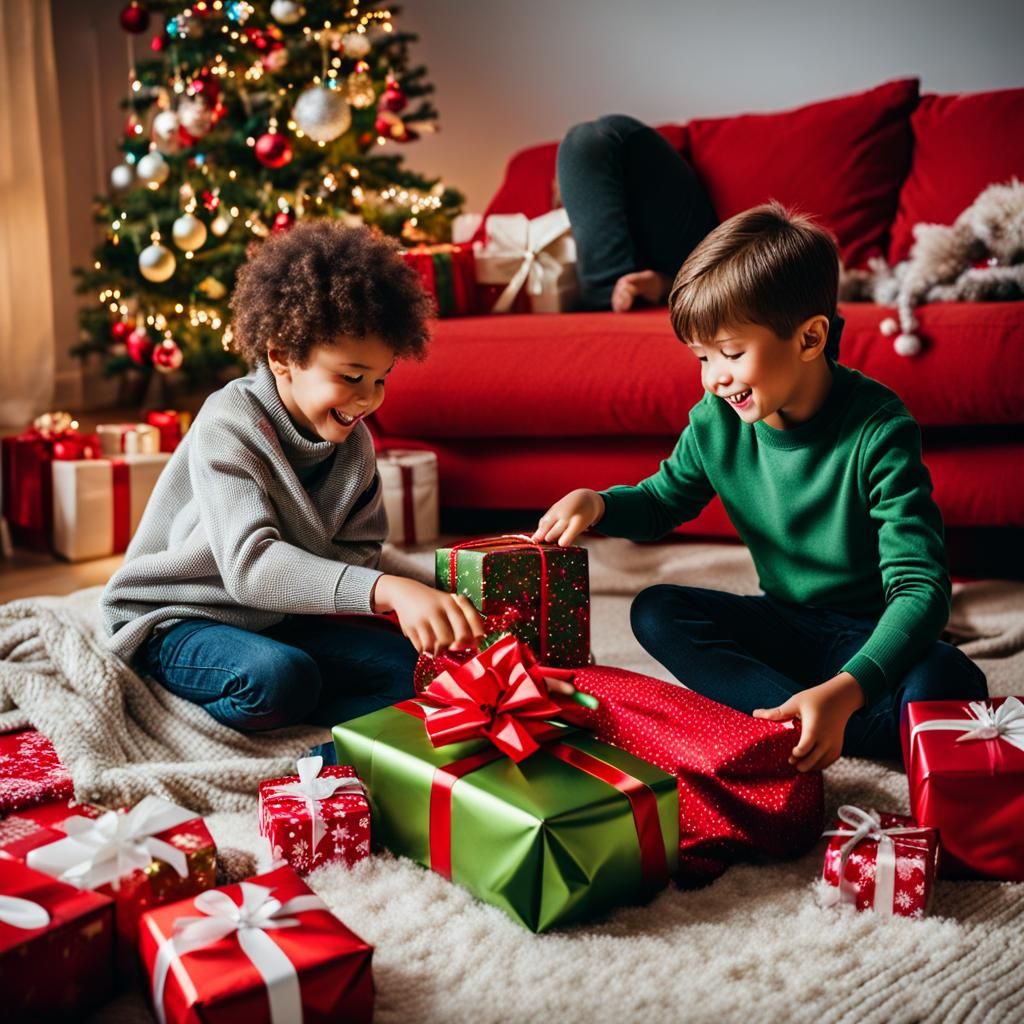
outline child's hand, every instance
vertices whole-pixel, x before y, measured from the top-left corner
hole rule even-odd
[[[793,695],[781,707],[753,710],[754,717],[775,721],[784,721],[796,718],[801,721],[801,735],[788,760],[801,772],[825,769],[841,755],[844,733],[848,719],[864,702],[864,696],[860,686],[850,673],[842,672],[823,683]]]
[[[571,492],[553,505],[539,520],[538,527],[530,539],[533,541],[554,542],[564,547],[570,545],[577,536],[596,523],[603,517],[605,509],[604,501],[598,493],[589,489],[578,489]]]
[[[397,576],[383,575],[378,579],[373,591],[372,604],[374,612],[395,612],[404,635],[412,642],[418,652],[435,656],[449,649],[458,650],[476,649],[485,632],[483,621],[473,604],[463,595],[442,592],[413,580]]]

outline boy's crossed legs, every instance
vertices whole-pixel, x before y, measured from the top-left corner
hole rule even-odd
[[[418,654],[410,642],[388,622],[378,622],[369,617],[330,619],[314,616],[294,616],[260,633],[202,619],[187,619],[148,639],[139,665],[170,691],[205,708],[217,721],[241,731],[259,731],[302,723],[330,726],[413,697],[412,677]]]
[[[779,706],[795,693],[833,677],[863,645],[876,623],[826,610],[790,605],[767,596],[741,596],[700,588],[660,584],[640,592],[632,604],[631,619],[634,634],[647,651],[690,688],[718,702],[748,714],[755,709]],[[939,641],[910,669],[893,693],[851,715],[844,734],[843,755],[879,758],[900,758],[900,718],[904,704],[919,700],[974,700],[987,698],[986,678],[979,668],[957,648]]]

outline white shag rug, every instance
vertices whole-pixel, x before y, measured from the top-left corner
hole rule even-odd
[[[606,921],[540,937],[525,931],[500,912],[413,863],[378,855],[350,870],[334,866],[320,869],[307,880],[339,917],[374,946],[378,1024],[630,1024],[634,1022],[886,1022],[1020,1022],[1024,1015],[1024,884],[939,881],[931,917],[921,920],[878,918],[846,908],[820,909],[814,897],[825,841],[796,862],[733,868],[709,887],[689,893],[668,889],[647,906],[621,909]],[[756,580],[747,551],[736,546],[679,544],[638,547],[622,541],[591,541],[594,650],[599,661],[668,678],[634,642],[627,623],[630,596],[647,584],[666,581],[756,593]],[[1024,692],[1024,584],[986,582],[957,587],[951,628],[987,672],[992,693]],[[894,766],[847,758],[825,772],[828,816],[843,802],[906,812],[906,779]],[[252,813],[213,814],[207,820],[219,847],[258,851],[254,797]],[[141,997],[132,994],[113,1002],[94,1018],[96,1024],[152,1021]]]

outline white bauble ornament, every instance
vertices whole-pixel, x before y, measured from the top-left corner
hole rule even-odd
[[[230,229],[233,219],[228,213],[218,213],[211,224],[211,229],[214,235],[218,237],[224,236]]]
[[[212,126],[212,112],[209,105],[205,99],[199,96],[185,97],[180,101],[177,114],[180,124],[188,134],[197,139],[204,137],[210,130]]]
[[[919,354],[922,349],[922,344],[920,338],[912,334],[901,333],[894,339],[894,349],[900,356],[911,357]]]
[[[270,8],[271,16],[282,25],[292,25],[299,21],[305,14],[305,9],[302,4],[291,0],[274,0]]]
[[[169,166],[158,151],[150,151],[139,160],[136,166],[136,172],[139,179],[149,187],[154,189],[167,180],[170,172]]]
[[[370,52],[372,45],[366,33],[352,32],[345,35],[342,39],[342,47],[343,51],[347,57],[358,60],[362,59]]]
[[[306,135],[315,141],[329,142],[337,138],[347,130],[351,123],[351,111],[348,104],[339,92],[318,86],[314,86],[307,89],[300,95],[293,108],[292,117],[299,129]]]
[[[172,236],[175,243],[179,248],[188,251],[198,250],[205,243],[207,236],[207,227],[201,220],[191,213],[185,213],[174,221],[172,228]]]
[[[166,281],[175,273],[176,261],[173,253],[160,243],[153,243],[145,248],[139,255],[139,266],[142,276],[150,282],[159,283]]]
[[[174,110],[162,110],[153,118],[152,127],[154,136],[158,142],[177,137],[179,118]]]
[[[879,326],[881,332],[884,336],[891,337],[899,333],[899,323],[894,317],[887,317],[882,320]]]
[[[131,166],[125,164],[121,164],[114,167],[111,171],[110,178],[112,187],[116,190],[121,190],[129,187],[132,183],[134,179],[134,172]]]

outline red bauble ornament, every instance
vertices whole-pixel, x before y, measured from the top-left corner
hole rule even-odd
[[[379,112],[375,122],[375,129],[378,135],[395,142],[404,143],[416,140],[419,136],[414,130],[410,128],[396,115],[389,112]]]
[[[288,138],[284,135],[276,132],[267,132],[257,140],[254,149],[257,160],[263,165],[272,169],[278,169],[289,163],[294,155]]]
[[[122,28],[127,32],[134,34],[139,34],[145,32],[149,25],[150,17],[149,11],[140,0],[131,0],[127,7],[122,10],[119,17]]]
[[[114,322],[110,328],[110,335],[115,342],[124,343],[129,335],[132,331],[132,326],[128,321],[120,320]]]
[[[293,211],[289,210],[285,210],[279,212],[275,217],[273,222],[272,229],[275,232],[279,232],[286,231],[294,225],[295,221],[295,215]]]
[[[219,81],[212,75],[208,69],[204,69],[189,85],[188,90],[190,94],[203,97],[211,107],[215,106],[220,96],[221,88]]]
[[[178,369],[182,364],[184,357],[182,351],[172,339],[164,339],[154,350],[152,356],[152,362],[159,371],[168,373]]]
[[[130,358],[139,365],[145,365],[148,361],[153,348],[153,342],[148,332],[144,327],[133,329],[125,340],[127,351]]]
[[[407,98],[397,85],[388,84],[384,91],[378,100],[378,110],[397,114],[404,110],[408,103]]]

